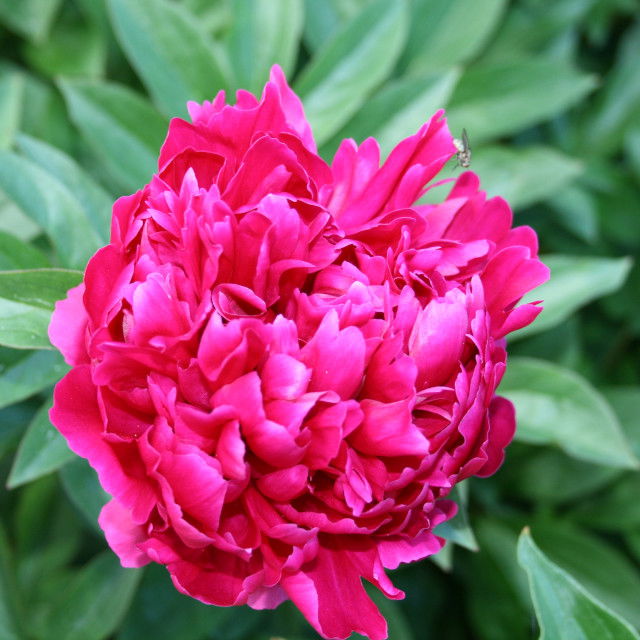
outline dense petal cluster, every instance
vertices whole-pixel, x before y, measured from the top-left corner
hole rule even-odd
[[[355,630],[377,640],[386,637],[386,623],[362,587],[363,578],[392,598],[402,598],[384,571],[438,552],[443,543],[433,528],[453,515],[456,506],[442,498],[462,479],[494,473],[514,432],[513,407],[494,393],[505,368],[505,334],[532,322],[540,308],[532,304],[516,306],[522,295],[548,278],[547,268],[537,259],[536,235],[527,227],[512,228],[511,210],[501,198],[486,199],[473,172],[460,175],[443,203],[417,204],[456,150],[441,112],[395,148],[381,167],[377,141],[343,141],[330,167],[319,157],[300,103],[276,67],[261,99],[240,91],[235,106],[227,105],[223,92],[211,103],[189,105],[192,122],[174,118],[160,154],[158,172],[142,190],[115,203],[110,244],[96,253],[87,266],[84,282],[56,306],[49,335],[73,368],[57,386],[51,417],[74,451],[89,460],[112,498],[99,517],[108,541],[126,567],[155,561],[166,565],[178,590],[211,604],[273,608],[289,597],[322,635],[342,639]]]

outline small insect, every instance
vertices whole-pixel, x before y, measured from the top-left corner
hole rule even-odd
[[[471,151],[467,134],[466,129],[462,129],[462,139],[453,138],[453,143],[457,151],[456,158],[457,156],[457,166],[465,169],[469,167],[471,162]]]

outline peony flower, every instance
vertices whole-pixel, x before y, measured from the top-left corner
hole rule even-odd
[[[393,599],[403,598],[384,571],[437,553],[445,543],[433,529],[455,514],[455,505],[444,498],[458,481],[495,472],[515,429],[513,405],[494,394],[505,368],[505,334],[531,323],[541,308],[531,304],[516,306],[522,295],[548,278],[547,268],[538,260],[536,235],[529,227],[512,227],[512,212],[501,198],[486,199],[473,172],[461,174],[441,204],[417,204],[456,150],[441,112],[394,149],[381,167],[377,141],[343,141],[330,167],[319,157],[300,102],[276,66],[260,100],[241,90],[234,107],[226,104],[223,91],[210,103],[188,105],[192,122],[174,118],[159,156],[159,171],[143,189],[114,203],[110,244],[97,252],[87,265],[84,282],[56,305],[49,336],[73,368],[56,387],[51,419],[77,454],[89,460],[112,499],[103,509],[99,520],[109,544],[127,568],[154,562],[165,564],[177,589],[208,604],[273,608],[290,598],[325,638],[346,638],[353,630],[376,640],[386,638],[386,622],[363,589],[362,578]]]

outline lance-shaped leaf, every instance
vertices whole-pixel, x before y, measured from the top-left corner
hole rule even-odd
[[[74,458],[73,452],[69,449],[64,438],[51,423],[48,416],[52,401],[50,397],[42,406],[32,420],[19,446],[7,483],[8,488],[12,489],[56,470]]]
[[[514,403],[518,420],[517,439],[536,444],[554,444],[573,457],[607,466],[637,469],[640,464],[634,455],[615,414],[601,394],[582,377],[570,370],[547,361],[530,358],[516,357],[510,359],[505,375],[498,391]]]
[[[29,160],[7,151],[0,151],[0,187],[13,202],[45,231],[64,265],[68,267],[81,267],[100,246],[101,242],[82,206],[71,191],[52,175]]]
[[[113,26],[122,48],[159,108],[169,116],[186,116],[186,103],[190,100],[201,101],[212,98],[220,90],[229,86],[228,64],[201,28],[195,18],[183,7],[167,0],[109,0],[108,4]]]
[[[72,120],[79,129],[92,150],[102,162],[109,173],[125,191],[132,192],[146,184],[157,169],[157,160],[159,149],[166,134],[167,122],[148,101],[128,88],[111,83],[74,80],[67,80],[60,83]]]
[[[296,84],[296,89],[303,101],[306,114],[312,126],[316,140],[320,145],[334,133],[362,106],[368,96],[391,72],[406,38],[408,15],[406,2],[402,0],[391,2],[384,0],[374,0],[351,20],[316,53]]]
[[[265,83],[269,78],[270,67],[274,64],[279,64],[288,75],[296,60],[303,22],[303,0],[280,0],[276,2],[269,0],[235,0],[231,5],[233,24],[229,38],[229,50],[237,87],[248,90],[259,96]]]
[[[55,302],[65,297],[68,290],[82,282],[82,272],[60,269],[33,269],[31,270],[7,271],[0,272],[0,344],[15,348],[38,349],[52,349],[48,337],[48,326]]]
[[[580,256],[547,255],[542,257],[543,262],[551,269],[551,279],[525,296],[523,302],[542,300],[544,308],[535,322],[513,334],[511,340],[535,334],[558,325],[566,319],[577,309],[592,301],[615,291],[623,285],[632,265],[631,258],[615,258]]]
[[[571,576],[549,560],[534,543],[527,528],[520,536],[518,547],[518,561],[528,574],[532,598],[541,630],[540,640],[638,640],[640,637],[631,626],[588,592]]]
[[[110,636],[118,626],[130,605],[143,572],[139,570],[122,568],[116,556],[110,551],[105,551],[96,557],[79,571],[69,585],[57,598],[53,598],[43,627],[47,628],[51,638],[62,640],[102,640]]]

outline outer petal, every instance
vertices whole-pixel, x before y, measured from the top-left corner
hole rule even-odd
[[[153,489],[149,485],[144,476],[136,466],[141,466],[135,443],[122,442],[116,449],[103,439],[104,427],[97,403],[96,390],[91,380],[89,365],[81,365],[71,370],[57,385],[54,392],[54,405],[49,414],[52,422],[67,440],[70,448],[79,455],[86,458],[98,473],[102,486],[131,511],[133,520],[137,522],[145,521],[156,501]]]
[[[61,351],[67,363],[72,366],[89,362],[85,341],[88,318],[83,303],[85,286],[83,283],[68,291],[66,299],[56,302],[55,309],[49,327],[49,338],[52,344]]]
[[[372,640],[384,640],[387,636],[387,625],[384,618],[366,593],[361,581],[362,575],[360,563],[352,552],[338,548],[334,550],[322,547],[315,560],[296,574],[282,578],[282,586],[292,600],[318,632],[325,638],[345,640],[353,631],[367,636]],[[376,551],[372,551],[369,558],[373,572],[374,554],[377,559]]]
[[[115,500],[111,500],[102,509],[98,521],[105,534],[108,543],[111,548],[119,557],[123,567],[140,567],[151,562],[146,553],[139,549],[138,545],[146,540],[143,527],[134,523],[131,519],[131,513]]]

